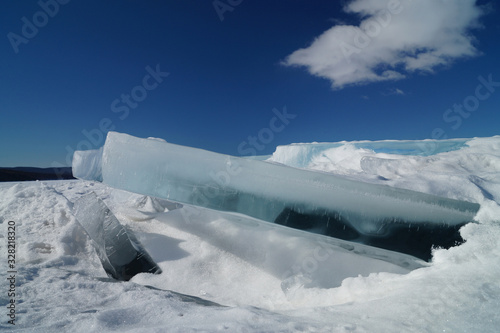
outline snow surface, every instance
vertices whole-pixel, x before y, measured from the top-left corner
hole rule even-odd
[[[424,154],[393,149],[393,143],[376,142],[362,148],[353,143],[342,143],[309,155],[300,167],[330,172],[352,179],[420,191],[445,197],[476,202],[481,205],[476,221],[460,229],[466,243],[446,250],[435,249],[431,263],[410,271],[395,273],[380,272],[345,278],[334,288],[322,278],[328,274],[335,275],[340,266],[326,246],[305,233],[278,226],[267,230],[256,220],[255,227],[238,221],[246,217],[170,202],[111,188],[98,182],[86,181],[69,181],[0,183],[0,237],[5,238],[8,221],[16,221],[17,251],[17,315],[15,328],[22,332],[215,332],[498,332],[500,320],[500,137],[465,139],[458,145]],[[163,271],[161,275],[138,274],[128,282],[115,282],[108,278],[87,236],[72,215],[72,202],[92,191],[103,200],[122,224],[131,229]],[[0,329],[13,328],[7,322],[6,242],[1,241],[0,306],[3,310]],[[293,160],[297,144],[279,148],[271,158],[276,161],[286,155]],[[184,224],[182,214],[195,215],[197,223]],[[280,275],[284,268],[279,263],[291,264],[294,274]]]

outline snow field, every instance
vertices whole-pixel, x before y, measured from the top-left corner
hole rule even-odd
[[[460,229],[466,243],[447,249],[434,249],[432,263],[415,269],[390,273],[382,271],[344,278],[334,287],[326,277],[339,274],[339,263],[328,247],[312,236],[302,236],[285,228],[250,222],[245,216],[226,214],[113,189],[97,182],[73,181],[0,183],[0,237],[4,238],[8,220],[16,221],[17,235],[17,318],[15,328],[21,332],[216,332],[496,332],[500,324],[500,200],[500,137],[469,140],[454,150],[447,149],[430,156],[381,152],[376,149],[339,146],[313,156],[303,167],[336,173],[354,179],[416,190],[482,204],[474,222]],[[122,224],[133,231],[164,272],[160,275],[140,274],[128,282],[115,282],[107,277],[90,242],[73,217],[71,203],[82,195],[93,191],[106,203]],[[5,242],[0,241],[1,260],[0,307],[5,310],[7,302]],[[347,268],[363,268],[363,262],[346,257]],[[11,328],[2,312],[1,329]],[[201,299],[183,296],[176,293],[192,295]],[[191,217],[186,225],[186,214]]]

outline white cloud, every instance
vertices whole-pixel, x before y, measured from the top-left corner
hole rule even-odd
[[[359,15],[361,21],[359,26],[343,25],[334,26],[316,38],[309,47],[297,50],[288,56],[283,63],[289,66],[305,66],[311,74],[331,80],[333,89],[341,89],[346,86],[365,84],[372,82],[404,79],[409,72],[433,72],[436,67],[448,65],[457,58],[479,55],[479,51],[473,46],[474,38],[470,33],[470,29],[479,27],[478,20],[485,11],[475,4],[476,0],[354,0],[344,7],[345,12]]]
[[[400,89],[398,88],[390,88],[383,92],[382,91],[382,95],[386,96],[395,95],[406,95],[406,93]]]

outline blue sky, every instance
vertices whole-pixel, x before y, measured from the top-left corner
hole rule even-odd
[[[0,166],[61,166],[70,161],[72,150],[100,147],[109,129],[141,137],[159,137],[171,142],[234,155],[272,153],[277,145],[299,142],[321,141],[448,138],[499,135],[500,75],[500,20],[499,5],[493,1],[431,1],[389,0],[324,1],[320,0],[116,1],[41,0],[4,2],[1,13],[0,74]]]

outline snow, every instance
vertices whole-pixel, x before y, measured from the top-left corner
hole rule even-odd
[[[432,261],[398,272],[365,273],[335,281],[326,279],[329,275],[342,277],[342,269],[362,267],[361,257],[345,249],[353,258],[343,260],[321,236],[270,224],[242,215],[182,204],[116,189],[99,182],[76,180],[0,184],[0,237],[6,238],[8,220],[16,223],[16,328],[22,332],[110,332],[114,331],[139,332],[496,332],[500,324],[500,158],[500,137],[457,140],[457,144],[422,155],[406,148],[410,143],[374,142],[361,146],[351,143],[337,143],[317,154],[310,154],[300,167],[331,173],[354,180],[380,184],[479,203],[480,209],[475,218],[478,223],[467,224],[459,230],[466,243],[447,249],[434,249]],[[91,191],[103,200],[120,222],[133,232],[162,270],[162,274],[139,274],[126,282],[117,282],[108,278],[89,239],[74,217],[72,203]],[[1,241],[2,258],[0,285],[1,329],[12,327],[7,322],[8,286],[6,263],[6,242]],[[277,150],[272,159],[288,149],[291,161],[295,144]],[[375,263],[374,258],[366,257],[367,263]],[[351,265],[342,265],[347,260]]]
[[[302,168],[309,168],[314,159],[321,158],[325,158],[333,163],[344,160],[347,162],[350,160],[354,162],[362,156],[372,153],[383,153],[395,155],[408,155],[427,156],[459,149],[465,146],[467,139],[449,139],[447,140],[403,140],[359,141],[328,143],[300,143],[277,147],[270,160],[292,166]],[[355,166],[354,169],[359,169],[359,166]],[[359,158],[353,158],[353,154]],[[343,151],[347,154],[339,153]],[[353,163],[348,165],[352,167]]]

